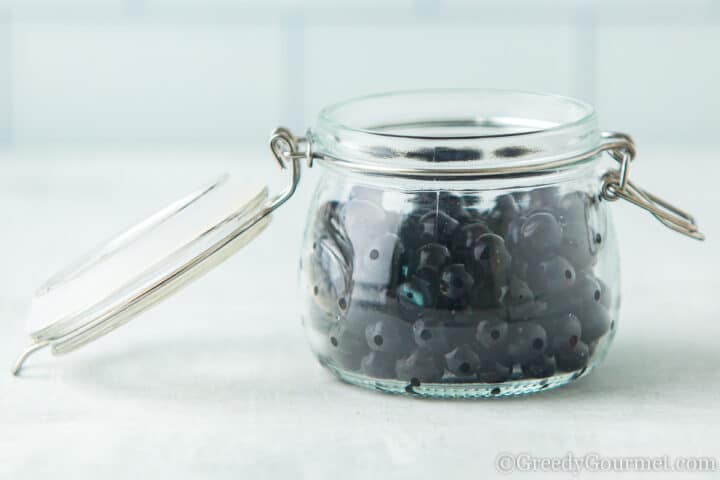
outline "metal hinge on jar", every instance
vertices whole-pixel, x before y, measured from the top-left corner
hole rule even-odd
[[[629,180],[629,168],[636,154],[635,146],[631,137],[625,134],[610,132],[603,132],[602,137],[606,146],[605,150],[620,164],[620,168],[606,173],[603,177],[602,196],[609,201],[615,201],[621,198],[633,204],[646,210],[667,227],[677,232],[697,240],[704,240],[705,236],[699,230],[694,217],[664,200],[639,187]]]

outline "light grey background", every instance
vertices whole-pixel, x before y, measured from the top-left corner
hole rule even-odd
[[[429,87],[489,87],[540,90],[578,97],[597,105],[605,128],[632,131],[639,142],[714,143],[720,99],[716,86],[720,80],[720,4],[711,0],[555,1],[518,0],[482,2],[466,0],[418,0],[382,1],[270,0],[264,2],[138,0],[4,0],[0,5],[0,141],[10,145],[134,144],[253,145],[264,141],[268,132],[278,123],[302,130],[311,124],[321,106],[352,96],[388,90]]]
[[[0,0],[0,479],[9,478],[360,478],[492,478],[494,457],[502,451],[559,457],[566,454],[712,456],[720,459],[720,378],[718,281],[720,223],[715,198],[718,174],[720,3],[709,1],[415,1],[383,2],[181,0]],[[640,184],[680,204],[696,215],[709,240],[702,245],[674,234],[639,209],[620,203],[613,205],[623,266],[623,307],[618,334],[604,365],[572,386],[528,398],[470,402],[417,401],[366,392],[341,384],[319,367],[308,350],[296,312],[295,272],[304,218],[318,169],[307,170],[296,197],[280,210],[262,237],[192,287],[111,335],[70,356],[54,358],[43,352],[31,360],[21,379],[1,373],[28,340],[25,319],[32,291],[47,275],[103,239],[222,171],[255,177],[278,189],[284,181],[266,147],[268,132],[281,123],[303,132],[323,105],[352,96],[379,91],[422,87],[498,87],[548,91],[582,98],[597,105],[603,127],[635,135],[640,154],[631,176]],[[668,472],[652,478],[686,478]]]

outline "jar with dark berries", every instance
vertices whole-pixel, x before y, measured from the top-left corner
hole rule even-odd
[[[564,385],[590,372],[603,359],[617,330],[620,301],[619,254],[608,205],[626,191],[627,165],[634,155],[634,145],[627,135],[600,133],[592,107],[578,101],[557,96],[497,91],[409,92],[361,99],[326,108],[308,138],[314,162],[324,167],[310,209],[302,250],[300,284],[304,324],[313,350],[321,363],[346,382],[386,392],[434,397],[479,397],[524,394]],[[622,163],[616,171],[603,152]]]
[[[551,95],[491,90],[410,91],[362,98],[327,107],[303,138],[282,127],[274,130],[270,140],[271,154],[291,179],[284,190],[271,196],[269,187],[224,175],[183,197],[95,249],[40,287],[31,307],[37,328],[12,369],[17,375],[28,357],[47,346],[53,354],[66,354],[109,333],[221,263],[261,233],[270,222],[272,213],[288,201],[299,187],[303,169],[320,173],[309,208],[299,264],[300,316],[313,351],[320,363],[346,382],[378,391],[421,397],[454,398],[493,397],[531,393],[564,385],[589,373],[604,357],[618,328],[620,301],[620,261],[609,205],[621,198],[647,211],[670,229],[700,241],[704,238],[692,216],[629,181],[629,171],[637,150],[629,135],[600,131],[593,107],[573,99]]]

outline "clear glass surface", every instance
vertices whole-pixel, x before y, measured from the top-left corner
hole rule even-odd
[[[588,373],[604,357],[617,327],[619,303],[619,259],[607,202],[601,199],[599,157],[566,168],[529,175],[469,180],[417,179],[370,176],[331,168],[325,169],[312,203],[304,237],[300,273],[300,287],[303,303],[302,319],[312,348],[320,362],[346,382],[386,392],[433,397],[486,397],[529,393],[562,385]],[[593,112],[576,102],[567,114],[568,127],[542,115],[544,107],[530,115],[513,113],[514,103],[508,102],[505,112],[498,110],[469,138],[448,129],[453,116],[445,117],[434,134],[431,121],[421,122],[422,136],[399,114],[389,120],[398,122],[397,135],[386,139],[389,146],[401,140],[407,148],[401,157],[370,159],[377,162],[420,162],[431,169],[443,161],[413,157],[433,144],[442,145],[448,162],[484,161],[461,159],[469,144],[474,151],[486,151],[487,145],[502,140],[509,147],[544,143],[541,137],[551,130],[567,140],[567,149],[587,139],[572,139],[579,128],[587,134],[596,130]],[[521,118],[534,127],[518,131],[516,120],[504,125],[500,118]],[[554,135],[544,151],[563,154]],[[353,160],[346,145],[335,145],[331,150]],[[380,141],[375,130],[360,132],[369,143]],[[338,122],[336,140],[350,127]],[[354,112],[335,113],[351,124]],[[567,107],[568,100],[550,96],[559,103],[558,110]],[[508,157],[493,162],[518,161]],[[416,106],[410,116],[424,110]]]

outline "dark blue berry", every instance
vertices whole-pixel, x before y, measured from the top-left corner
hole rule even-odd
[[[453,347],[448,329],[442,324],[435,324],[424,319],[416,320],[412,327],[414,340],[417,345],[423,349],[435,353],[444,354],[450,351]]]
[[[476,222],[474,223],[466,224],[456,230],[452,245],[453,247],[453,256],[458,259],[466,262],[473,259],[473,251],[475,242],[480,236],[488,233],[492,233],[489,227],[484,222]]]
[[[521,240],[521,228],[527,219],[527,216],[519,216],[512,219],[508,222],[504,232],[505,233],[504,237],[506,248],[512,253],[513,259],[521,254],[520,244]]]
[[[533,301],[533,302],[517,305],[509,305],[507,308],[507,313],[508,321],[514,323],[529,320],[549,314],[547,303],[543,301]]]
[[[473,265],[476,277],[476,282],[480,285],[495,285],[499,284],[506,285],[508,280],[508,275],[511,257],[505,246],[505,242],[500,236],[493,234],[484,234],[476,239],[473,249]]]
[[[581,341],[578,344],[571,348],[559,350],[555,353],[555,357],[558,370],[567,372],[574,371],[584,368],[588,363],[590,357],[590,353],[588,345]]]
[[[613,302],[613,293],[608,285],[599,278],[595,278],[595,280],[599,286],[600,296],[599,303],[605,307],[609,309]]]
[[[407,249],[417,249],[422,245],[421,240],[422,225],[421,225],[420,220],[424,214],[423,212],[414,211],[404,217],[399,228],[399,235]]]
[[[562,244],[560,248],[562,255],[568,259],[577,269],[582,269],[587,267],[595,262],[596,258],[595,254],[596,250],[592,246],[591,234],[586,223],[582,222],[572,222],[564,225],[563,230]]]
[[[439,272],[450,260],[451,256],[450,252],[446,246],[436,243],[428,243],[419,248],[416,255],[415,269],[418,270],[425,268],[429,268]]]
[[[534,295],[527,283],[516,276],[510,277],[510,279],[505,297],[504,298],[504,302],[506,306],[512,306],[528,304],[534,302]]]
[[[575,285],[576,275],[575,269],[565,258],[558,256],[553,257],[529,265],[527,277],[528,283],[538,299],[546,298],[552,295],[569,291]]]
[[[458,221],[443,211],[429,211],[418,220],[421,228],[420,239],[422,243],[437,242],[446,243],[450,243],[454,235],[455,231],[460,225]]]
[[[488,214],[488,219],[497,231],[504,231],[510,221],[511,222],[519,213],[519,208],[515,199],[512,195],[505,194],[497,197],[495,201],[495,204]]]
[[[435,298],[432,291],[431,286],[427,281],[415,276],[413,276],[406,282],[398,286],[396,293],[401,316],[411,322],[417,319],[424,309],[433,307],[435,303]]]
[[[398,379],[406,381],[425,382],[436,382],[442,379],[444,371],[441,359],[431,352],[422,349],[418,349],[411,354],[400,359],[396,363],[395,370]]]
[[[530,321],[509,324],[508,337],[508,341],[506,349],[508,356],[518,363],[524,363],[546,352],[548,344],[547,335],[544,329],[538,323]]]
[[[598,302],[591,302],[586,304],[580,316],[582,327],[582,341],[589,343],[599,338],[603,335],[610,329],[611,321],[610,314],[608,310]]]
[[[556,361],[554,357],[545,355],[541,355],[534,358],[522,365],[523,374],[527,377],[532,378],[544,378],[549,377],[555,374],[557,369]]]
[[[476,352],[471,348],[467,346],[460,346],[445,355],[446,363],[448,370],[455,375],[459,377],[463,377],[474,376],[480,364],[480,360]]]
[[[530,259],[538,259],[545,258],[556,252],[562,241],[562,231],[560,225],[552,214],[544,212],[537,212],[529,216],[523,223],[519,230],[519,247],[524,257]]]
[[[472,271],[475,279],[475,287],[472,293],[472,301],[479,308],[491,308],[499,306],[503,296],[509,280],[511,257],[505,246],[502,238],[494,234],[486,234],[481,236],[476,240],[473,252],[473,262],[465,267]]]
[[[362,338],[349,329],[341,322],[331,328],[328,337],[330,357],[340,366],[343,368],[356,371],[360,369],[360,362],[363,356],[367,354],[369,350],[363,338]]]
[[[577,277],[575,286],[573,287],[572,292],[569,296],[574,305],[580,306],[594,303],[598,303],[602,305],[606,305],[607,301],[606,297],[607,293],[601,284],[592,274],[586,273],[580,273]]]
[[[451,264],[443,269],[440,280],[440,292],[443,297],[450,301],[451,305],[456,306],[463,306],[467,304],[474,284],[474,279],[466,270],[464,264]]]
[[[361,369],[365,375],[376,378],[393,378],[396,376],[395,369],[398,358],[394,353],[383,352],[379,351],[372,351],[361,359]]]
[[[546,306],[544,302],[536,302],[534,294],[527,284],[527,283],[515,276],[510,279],[507,291],[504,297],[503,302],[507,309],[507,313],[510,320],[514,322],[529,319],[540,315],[545,312]]]
[[[366,327],[365,334],[366,341],[371,350],[386,352],[393,352],[397,354],[411,351],[415,346],[412,340],[412,333],[409,325],[397,319],[382,319]]]
[[[581,340],[582,328],[581,323],[577,316],[571,313],[555,315],[538,321],[546,331],[549,343],[548,348],[549,353],[568,348],[573,348]]]
[[[496,317],[485,320],[481,320],[478,324],[476,332],[476,339],[483,348],[489,351],[499,352],[504,350],[509,340],[509,327],[508,322]]]
[[[512,366],[509,366],[502,364],[490,359],[481,359],[477,370],[476,377],[480,382],[489,383],[500,383],[508,380],[512,373]]]

